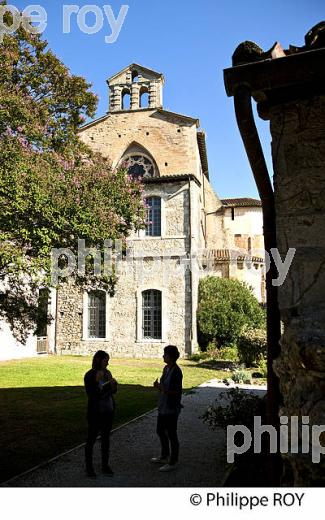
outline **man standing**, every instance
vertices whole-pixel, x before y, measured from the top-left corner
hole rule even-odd
[[[175,470],[178,461],[179,449],[179,444],[177,432],[177,428],[178,418],[182,407],[181,403],[182,389],[182,380],[183,376],[180,367],[176,364],[180,355],[176,346],[172,345],[168,345],[164,349],[163,359],[166,364],[159,382],[156,380],[153,385],[159,392],[158,414],[157,425],[157,433],[160,439],[161,445],[161,456],[150,459],[152,463],[163,464],[158,470],[164,472]]]

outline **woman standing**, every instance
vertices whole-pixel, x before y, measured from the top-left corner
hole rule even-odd
[[[93,358],[92,365],[92,369],[87,372],[84,377],[85,388],[88,396],[88,407],[87,411],[88,429],[88,434],[85,449],[86,472],[89,477],[97,477],[93,467],[93,448],[99,433],[101,433],[101,453],[102,469],[103,473],[112,476],[113,472],[109,465],[110,432],[111,432],[115,407],[115,403],[113,395],[117,390],[117,383],[110,371],[106,369],[109,362],[109,355],[106,351],[98,350]]]
[[[160,439],[161,447],[161,456],[152,458],[151,462],[162,465],[159,470],[163,472],[170,471],[175,469],[178,461],[179,451],[179,444],[177,432],[177,428],[178,418],[182,407],[181,403],[182,389],[182,380],[183,376],[180,367],[176,364],[180,355],[176,346],[172,345],[168,345],[164,349],[163,359],[166,364],[159,382],[156,379],[154,386],[159,392],[159,397],[157,427],[157,433]]]

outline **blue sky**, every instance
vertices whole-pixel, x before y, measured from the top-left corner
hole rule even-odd
[[[75,14],[71,18],[71,34],[63,34],[63,4],[69,4],[69,0],[41,0],[25,1],[13,0],[7,2],[20,8],[33,4],[44,6],[48,14],[48,23],[44,36],[53,50],[74,73],[83,76],[93,84],[93,90],[99,97],[98,116],[103,115],[108,109],[108,94],[105,79],[134,61],[165,75],[164,108],[199,118],[202,128],[206,131],[210,176],[214,188],[220,197],[257,196],[256,188],[235,120],[233,100],[226,97],[223,81],[223,69],[231,66],[231,56],[238,44],[245,40],[253,40],[266,50],[277,40],[286,48],[290,44],[303,45],[305,32],[324,18],[325,6],[324,0],[245,0],[121,0],[76,0],[70,2],[80,7],[93,3],[102,8],[104,4],[111,5],[116,18],[123,3],[130,6],[117,41],[112,44],[105,43],[105,38],[111,31],[106,17],[102,30],[96,34],[90,35],[84,34],[78,27]],[[259,121],[258,126],[271,175],[270,142],[268,122]],[[95,19],[90,14],[86,21],[91,25]]]

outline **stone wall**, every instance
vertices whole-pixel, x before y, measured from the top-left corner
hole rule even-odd
[[[93,149],[110,158],[113,167],[117,166],[127,149],[134,143],[139,143],[154,159],[157,165],[160,176],[191,173],[195,175],[199,174],[197,145],[196,124],[195,120],[164,111],[142,109],[140,110],[111,113],[100,121],[94,122],[80,131],[80,138]]]
[[[283,331],[281,342],[281,354],[276,363],[275,368],[280,380],[283,404],[279,414],[287,416],[309,417],[309,425],[325,425],[325,419],[325,236],[324,232],[325,220],[325,96],[289,103],[271,109],[270,113],[273,157],[275,176],[274,180],[275,190],[277,237],[279,251],[283,259],[289,248],[296,248],[296,253],[285,282],[279,289],[279,300]],[[312,445],[310,442],[310,453],[283,455],[293,475],[294,485],[325,485],[325,462],[323,456],[320,464],[312,462]],[[325,446],[324,432],[321,445]],[[301,427],[299,427],[299,437],[301,442]]]
[[[87,339],[85,314],[87,311],[82,291],[70,283],[59,291],[58,308],[57,351],[62,354],[88,354],[103,348],[116,356],[161,357],[164,345],[176,342],[183,356],[192,351],[194,347],[192,312],[192,299],[191,282],[189,272],[186,266],[185,257],[189,250],[189,196],[188,183],[182,183],[168,183],[150,187],[150,193],[162,196],[164,208],[162,216],[162,227],[164,231],[162,237],[150,237],[134,236],[128,240],[128,253],[126,258],[120,265],[119,277],[115,289],[114,297],[107,296],[107,329],[106,338],[98,340]],[[162,341],[143,340],[141,336],[142,290],[155,289],[162,291]]]

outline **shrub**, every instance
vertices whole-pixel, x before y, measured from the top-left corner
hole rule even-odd
[[[236,346],[231,346],[227,347],[223,347],[214,351],[214,353],[213,357],[216,359],[238,362],[239,360],[237,348]]]
[[[265,408],[265,400],[250,392],[240,389],[236,387],[221,393],[218,399],[224,399],[229,403],[225,405],[209,406],[202,418],[204,422],[207,422],[212,429],[219,427],[225,428],[229,425],[242,425],[246,426],[251,430],[253,429],[254,421],[254,416],[262,416]]]
[[[266,378],[267,378],[267,361],[264,359],[260,361],[257,367],[257,371],[252,374],[253,377]]]
[[[235,343],[245,327],[262,327],[265,319],[264,311],[261,308],[251,289],[243,283],[237,280],[220,278],[215,276],[210,276],[201,280],[199,285],[198,322],[199,331],[204,343],[211,341],[220,346],[226,344]]]
[[[209,358],[208,352],[202,352],[200,351],[194,354],[189,355],[187,359],[188,359],[191,361],[200,362],[198,361],[204,360],[208,358]]]
[[[239,358],[240,362],[244,364],[248,367],[257,366],[261,362],[266,359],[267,353],[267,346],[266,333],[264,329],[253,329],[249,328],[244,330],[239,338],[237,346]]]
[[[264,360],[261,360],[258,366],[258,371],[261,373],[262,377],[266,378],[267,376],[267,363],[266,359],[262,359]]]
[[[250,383],[251,381],[251,377],[250,373],[244,370],[240,369],[237,370],[232,373],[231,378],[235,383]]]

